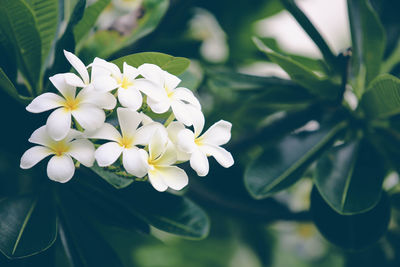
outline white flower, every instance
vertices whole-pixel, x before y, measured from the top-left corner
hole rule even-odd
[[[177,154],[177,161],[186,161],[190,159],[190,154],[185,152],[186,151],[182,151],[178,145],[178,135],[180,131],[185,129],[185,127],[182,123],[177,121],[173,121],[168,125],[166,129],[168,134],[168,137],[173,144],[175,145]]]
[[[122,106],[136,110],[142,106],[142,96],[140,92],[141,91],[147,95],[158,99],[160,98],[160,94],[152,82],[142,78],[135,79],[139,76],[138,70],[124,62],[123,65],[123,74],[120,70],[117,65],[100,59],[95,59],[92,65],[92,68],[101,68],[104,70],[108,71],[108,75],[104,75],[96,78],[93,82],[95,89],[100,91],[107,92],[117,88],[118,99]]]
[[[103,110],[95,104],[93,102],[99,99],[99,95],[89,88],[83,88],[76,96],[76,88],[66,83],[64,74],[58,74],[50,77],[50,80],[63,97],[53,93],[45,93],[35,98],[26,108],[30,112],[35,113],[39,113],[56,108],[58,108],[51,113],[46,122],[46,128],[49,134],[54,140],[58,141],[66,137],[71,126],[71,114],[85,130],[93,130],[102,126],[105,120],[105,114]]]
[[[234,160],[230,152],[219,146],[226,144],[231,139],[231,131],[232,123],[222,120],[219,121],[210,127],[205,133],[200,136],[204,126],[204,117],[199,117],[195,119],[194,128],[194,132],[188,129],[181,130],[177,136],[179,148],[187,153],[191,154],[190,159],[190,166],[196,171],[199,176],[204,176],[208,174],[209,170],[209,165],[207,156],[213,156],[219,164],[226,168],[230,167],[234,164]]]
[[[175,190],[180,190],[188,184],[188,177],[185,171],[176,166],[170,166],[176,162],[177,158],[175,147],[161,131],[157,130],[152,137],[149,144],[149,153],[142,149],[140,150],[143,158],[143,162],[145,162],[145,166],[148,171],[148,175],[150,182],[155,189],[161,192],[167,190],[169,187]]]
[[[138,69],[142,76],[156,84],[158,88],[158,90],[162,92],[162,98],[158,100],[149,95],[147,102],[153,112],[160,114],[167,112],[171,106],[171,108],[177,120],[188,126],[193,125],[193,116],[199,116],[193,113],[201,113],[201,105],[197,99],[189,89],[181,87],[176,88],[181,81],[179,78],[163,70],[155,64],[142,64]]]
[[[92,66],[91,79],[89,81],[89,74],[86,67],[80,59],[72,53],[64,50],[64,54],[67,59],[79,74],[82,77],[78,77],[76,74],[70,73],[63,73],[66,83],[72,86],[84,88],[92,93],[94,91],[92,83],[96,78],[101,77],[108,75],[108,71],[104,70],[104,68]],[[116,105],[116,99],[111,93],[107,92],[97,92],[96,97],[93,97],[93,103],[104,109],[113,109]],[[94,63],[100,59],[96,58]]]
[[[94,162],[94,153],[95,149],[93,144],[86,139],[81,138],[77,139],[75,138],[81,137],[81,132],[71,129],[70,129],[64,139],[57,141],[53,140],[48,134],[44,125],[38,129],[34,131],[29,140],[32,143],[37,144],[40,146],[35,146],[27,150],[23,155],[21,159],[20,167],[24,169],[29,169],[46,157],[50,155],[54,155],[49,161],[47,167],[47,174],[50,179],[59,182],[64,183],[70,180],[74,176],[75,167],[71,156],[79,162],[88,167],[92,166]]]
[[[136,111],[133,111],[126,108],[118,108],[117,111],[119,124],[121,129],[122,135],[110,124],[106,123],[99,129],[94,132],[85,134],[88,138],[103,139],[112,141],[102,145],[95,151],[95,157],[99,166],[102,167],[108,166],[112,164],[122,155],[123,166],[128,173],[138,177],[143,177],[147,172],[146,163],[145,165],[143,154],[136,145],[147,145],[156,130],[162,131],[166,132],[164,126],[155,122],[147,124],[139,128],[138,127],[141,122],[142,118]]]

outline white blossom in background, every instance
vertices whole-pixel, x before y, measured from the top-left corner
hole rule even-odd
[[[145,78],[154,83],[161,94],[161,98],[156,99],[149,95],[147,102],[153,112],[160,114],[167,112],[171,108],[177,120],[188,126],[193,125],[193,118],[198,116],[201,111],[201,106],[198,100],[189,89],[181,87],[177,87],[181,81],[179,78],[163,70],[157,65],[145,63],[138,68],[139,73]]]
[[[152,82],[142,78],[137,78],[140,74],[138,70],[124,62],[123,65],[123,74],[120,70],[117,65],[98,58],[92,63],[92,68],[101,68],[104,70],[108,71],[108,75],[102,75],[101,77],[97,77],[93,82],[94,88],[99,91],[104,92],[113,91],[111,90],[117,89],[118,99],[122,106],[136,110],[142,106],[143,99],[141,93],[142,92],[150,97],[157,99],[161,98],[160,90],[156,88]]]
[[[67,135],[71,126],[71,116],[73,116],[80,125],[87,130],[93,130],[102,126],[105,120],[105,113],[95,102],[103,96],[84,88],[76,96],[76,87],[70,85],[66,83],[64,74],[58,74],[50,77],[50,80],[55,87],[61,94],[62,96],[52,93],[45,93],[37,97],[26,107],[27,111],[34,113],[39,113],[57,108],[56,110],[51,113],[46,122],[46,128],[49,134],[54,140],[58,141],[65,138]]]
[[[196,171],[198,176],[204,176],[208,174],[209,170],[209,163],[207,157],[212,156],[216,159],[219,164],[226,168],[230,167],[234,164],[234,160],[230,152],[221,147],[229,141],[231,137],[231,131],[232,123],[222,120],[221,120],[212,125],[208,130],[201,135],[204,125],[204,117],[198,117],[194,125],[194,132],[188,129],[184,129],[179,132],[177,137],[178,141],[178,147],[183,151],[190,154],[190,166]]]
[[[73,177],[75,170],[75,166],[72,159],[72,157],[85,166],[90,167],[94,164],[94,153],[95,149],[93,144],[86,139],[81,139],[81,132],[71,129],[67,131],[66,137],[58,141],[53,140],[48,134],[44,125],[33,132],[29,140],[30,143],[39,144],[27,150],[23,155],[21,159],[20,167],[24,169],[29,169],[35,165],[47,156],[54,155],[49,161],[47,167],[47,174],[50,179],[59,182],[64,183],[68,181]]]
[[[116,128],[107,122],[99,129],[93,133],[88,132],[85,136],[92,139],[102,139],[111,141],[100,146],[95,153],[95,159],[100,167],[110,166],[122,155],[123,166],[128,173],[138,177],[142,177],[147,174],[146,164],[144,161],[143,152],[136,145],[148,145],[150,139],[156,130],[163,131],[165,132],[165,128],[162,124],[155,122],[138,127],[142,120],[142,116],[135,111],[124,108],[118,108],[117,111],[118,115],[118,119],[122,134],[120,134]]]
[[[163,133],[157,130],[153,135],[150,141],[148,149],[149,153],[146,151],[141,149],[145,165],[148,171],[148,175],[150,182],[155,189],[161,192],[171,188],[175,190],[180,190],[188,184],[188,177],[184,170],[176,166],[172,166],[177,160],[177,155],[175,147]]]

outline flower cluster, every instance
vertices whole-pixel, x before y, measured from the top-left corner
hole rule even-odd
[[[136,68],[124,63],[122,73],[117,65],[96,57],[87,68],[79,58],[70,52],[64,51],[67,59],[79,75],[72,73],[56,74],[49,79],[60,94],[48,92],[36,97],[26,108],[29,112],[38,113],[54,110],[49,116],[45,125],[34,131],[28,141],[38,145],[27,150],[22,156],[20,166],[25,169],[30,168],[49,155],[53,155],[47,166],[47,174],[50,179],[64,184],[74,176],[75,165],[82,164],[90,168],[96,160],[99,167],[107,167],[111,165],[129,175],[141,178],[147,177],[154,188],[159,191],[164,191],[169,188],[180,190],[188,184],[188,177],[184,170],[175,165],[190,160],[190,165],[199,176],[206,176],[209,170],[208,156],[213,156],[223,167],[230,167],[234,162],[232,155],[220,146],[227,143],[231,137],[231,123],[222,120],[217,122],[201,135],[205,122],[200,103],[190,90],[178,86],[181,80],[177,77],[163,70],[156,65],[146,63]],[[163,124],[145,114],[150,112],[154,114],[172,113]],[[116,109],[118,123],[117,128],[106,121],[106,110],[109,115]],[[97,140],[103,140],[100,144],[96,144]]]

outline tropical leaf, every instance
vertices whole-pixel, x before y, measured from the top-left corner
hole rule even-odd
[[[314,180],[317,187],[321,195],[330,206],[337,212],[343,215],[347,215],[361,213],[370,210],[379,202],[382,190],[382,184],[385,172],[381,155],[370,145],[365,141],[354,141],[333,148],[324,155],[318,162],[316,169]]]
[[[340,92],[340,85],[332,81],[329,77],[325,76],[320,77],[316,74],[300,63],[295,61],[294,59],[280,54],[275,52],[271,49],[266,46],[260,39],[254,38],[253,40],[258,47],[260,51],[264,52],[271,61],[279,65],[282,69],[286,71],[293,81],[304,87],[308,89],[310,93],[318,96],[322,98],[331,99],[335,99],[339,96]]]
[[[6,74],[4,72],[2,68],[0,68],[0,88],[6,92],[9,95],[19,102],[23,104],[27,104],[33,99],[26,97],[24,97],[19,95],[17,90],[13,84],[8,78]]]
[[[265,198],[273,194],[290,186],[298,180],[306,169],[316,158],[323,151],[333,142],[338,133],[342,130],[345,125],[344,123],[340,123],[333,127],[327,125],[318,130],[311,132],[302,132],[298,134],[289,135],[273,145],[265,149],[264,152],[247,166],[244,177],[245,181],[245,185],[250,194],[257,199]]]
[[[361,101],[361,105],[367,116],[373,118],[382,118],[394,115],[400,113],[400,80],[392,75],[386,74],[382,74],[375,79],[371,84],[368,89],[364,94]]]
[[[75,26],[73,31],[74,33],[75,42],[78,43],[92,28],[95,24],[98,18],[101,13],[106,7],[106,6],[110,4],[111,0],[99,0],[94,3],[86,8],[84,14],[82,18],[76,26]]]
[[[157,65],[164,70],[174,75],[178,75],[184,72],[188,68],[190,64],[190,60],[182,57],[176,57],[169,55],[161,53],[155,52],[145,52],[141,53],[137,53],[122,57],[112,61],[121,68],[122,68],[124,62],[134,67],[138,67],[144,63],[149,63]]]
[[[54,204],[53,200],[46,193],[39,195],[30,195],[7,198],[0,200],[0,251],[7,257],[12,259],[26,257],[42,252],[51,246],[56,239],[57,227],[57,222]]]
[[[126,187],[130,185],[134,180],[133,178],[128,178],[120,176],[112,172],[108,171],[107,171],[103,168],[99,167],[95,165],[90,169],[93,171],[99,176],[110,184],[117,189],[121,189]]]
[[[14,47],[14,51],[6,51],[10,53],[16,52],[18,62],[18,66],[22,73],[29,83],[32,88],[36,89],[40,78],[41,62],[42,62],[41,58],[41,40],[34,15],[30,7],[23,0],[0,0],[0,24],[1,32],[5,34]]]

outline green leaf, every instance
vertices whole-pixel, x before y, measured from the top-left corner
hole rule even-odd
[[[19,102],[25,105],[26,104],[27,104],[33,99],[25,97],[19,95],[17,90],[13,84],[8,78],[6,74],[4,73],[2,68],[0,68],[0,88],[6,92],[9,95]]]
[[[358,96],[362,95],[364,88],[364,77],[366,87],[379,73],[385,47],[385,34],[384,29],[376,13],[371,6],[368,0],[347,0],[352,40],[352,54],[352,69],[354,77],[357,81],[356,91]],[[365,70],[367,76],[363,77],[363,67]]]
[[[298,134],[289,135],[273,145],[265,149],[264,152],[247,166],[244,176],[245,185],[250,194],[257,199],[262,199],[272,195],[277,192],[287,188],[298,180],[306,169],[324,149],[332,143],[337,135],[344,127],[346,123],[340,123],[333,127],[325,126],[316,131],[310,132],[302,132]]]
[[[132,177],[131,179],[124,177],[120,176],[112,172],[106,170],[96,165],[95,165],[90,169],[93,171],[99,176],[107,182],[117,189],[121,189],[126,187],[130,185],[134,180]]]
[[[138,40],[152,32],[157,26],[163,17],[167,10],[169,5],[169,0],[144,0],[142,6],[144,14],[142,17],[138,18],[132,18],[132,22],[137,19],[137,23],[130,33],[123,35],[116,31],[99,31],[90,37],[88,39],[83,45],[80,56],[90,61],[94,59],[94,57],[107,58],[124,48],[130,46]]]
[[[367,248],[377,242],[387,230],[390,217],[390,202],[386,193],[383,193],[379,202],[374,208],[364,213],[353,215],[341,215],[335,212],[323,199],[319,194],[317,189],[313,188],[311,195],[311,210],[314,222],[318,229],[324,237],[334,244],[346,250],[359,250]]]
[[[392,75],[384,74],[374,79],[368,89],[364,94],[361,101],[361,105],[367,116],[373,118],[383,118],[391,116],[400,113],[400,80]]]
[[[304,87],[308,89],[310,93],[318,96],[322,98],[335,99],[339,96],[340,92],[340,85],[335,83],[327,77],[325,76],[320,77],[300,63],[296,61],[292,58],[285,56],[275,52],[269,48],[257,38],[252,38],[260,51],[264,52],[271,61],[279,65],[282,69],[286,71],[293,81]]]
[[[0,0],[0,26],[1,30],[13,44],[17,57],[19,69],[27,80],[32,88],[36,88],[40,77],[41,62],[41,41],[34,16],[32,11],[24,1],[20,0]],[[9,54],[14,51],[8,51]]]
[[[367,211],[371,209],[379,202],[382,189],[382,184],[385,172],[381,155],[369,144],[364,141],[358,142],[354,141],[333,148],[324,155],[318,162],[316,169],[314,180],[317,187],[320,193],[327,203],[337,212],[343,215],[348,215],[355,214]]]
[[[195,239],[206,238],[210,227],[208,218],[203,210],[190,200],[184,197],[174,195],[167,193],[159,193],[147,183],[138,182],[124,189],[117,190],[109,186],[96,177],[86,176],[81,178],[77,181],[86,187],[92,187],[104,198],[114,203],[116,209],[124,211],[161,230],[187,238]]]
[[[59,253],[57,261],[61,259],[69,261],[72,266],[82,266],[86,267],[99,266],[105,266],[122,267],[123,265],[117,254],[112,248],[104,239],[91,222],[87,219],[86,214],[82,212],[79,199],[73,194],[65,190],[60,191],[59,222],[60,220],[59,234],[61,245],[59,248]]]
[[[75,41],[78,43],[92,28],[93,27],[102,11],[107,7],[111,1],[112,0],[97,0],[97,1],[85,9],[84,15],[77,25],[73,29]]]
[[[57,27],[58,23],[58,10],[59,0],[27,0],[27,2],[31,7],[37,23],[37,28],[39,32],[41,40],[41,48],[42,62],[45,62],[48,56],[54,40],[56,36]]]
[[[57,223],[55,210],[52,199],[46,193],[39,195],[30,195],[7,198],[0,200],[0,251],[7,257],[11,259],[26,257],[42,252],[51,246],[56,239]]]
[[[145,52],[141,53],[137,53],[122,57],[112,61],[122,69],[123,63],[124,62],[134,67],[138,67],[145,63],[149,63],[157,65],[164,70],[174,75],[178,75],[184,72],[188,68],[190,64],[190,60],[182,57],[176,57],[169,55],[161,53],[155,52]]]

